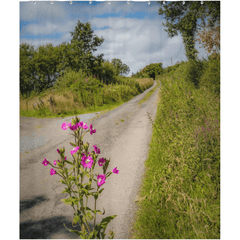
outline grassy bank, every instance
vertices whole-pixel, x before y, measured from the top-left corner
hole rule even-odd
[[[31,117],[42,117],[40,118],[49,117],[47,118],[56,117],[63,117],[72,115],[89,113],[114,109],[135,96],[139,94],[153,85],[154,80],[149,78],[145,79],[136,79],[121,77],[117,78],[114,84],[105,84],[99,80],[93,77],[83,78],[80,73],[71,72],[60,78],[55,87],[47,90],[36,96],[33,95],[29,98],[20,97],[20,116]]]
[[[156,80],[157,81],[157,85],[146,94],[142,100],[137,103],[140,104],[141,104],[147,101],[158,87],[159,87],[160,83],[160,81]]]
[[[148,158],[145,165],[146,170],[140,194],[139,193],[138,211],[136,214],[136,219],[131,234],[131,238],[150,239],[187,239],[192,238],[199,239],[220,238],[220,121],[219,74],[218,62],[209,62],[201,63],[201,72],[198,76],[198,86],[193,82],[189,81],[189,63],[182,63],[176,70],[164,75],[161,80],[160,100],[154,125],[152,139]],[[214,76],[216,81],[212,81],[213,78],[207,81],[208,76]]]

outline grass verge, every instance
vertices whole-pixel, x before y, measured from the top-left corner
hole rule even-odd
[[[73,81],[68,88],[49,89],[38,96],[33,96],[27,99],[20,98],[20,116],[29,117],[46,118],[65,117],[79,114],[83,114],[111,110],[130,100],[131,99],[153,85],[153,79],[123,79],[118,79],[118,83],[109,85],[103,84],[97,89],[95,85],[97,80],[93,79],[94,80],[89,79],[87,83],[83,81]]]
[[[138,104],[142,104],[142,103],[147,101],[158,87],[160,85],[160,81],[157,81],[157,85],[146,94],[143,99],[138,102]]]
[[[207,239],[220,239],[220,102],[219,95],[215,94],[207,88],[203,86],[196,88],[190,83],[186,81],[184,73],[185,68],[184,64],[173,73],[161,77],[160,101],[158,106],[156,119],[153,125],[153,133],[148,158],[145,164],[146,170],[139,196],[138,209],[130,238],[143,239]]]

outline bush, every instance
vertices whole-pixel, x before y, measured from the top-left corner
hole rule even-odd
[[[186,69],[185,72],[185,77],[187,81],[192,83],[196,86],[194,87],[199,87],[199,85],[200,79],[203,73],[204,62],[199,60],[189,60],[187,63]]]
[[[85,73],[81,70],[80,70],[77,72],[76,72],[72,70],[69,70],[63,74],[57,81],[55,87],[58,89],[62,90],[66,90],[66,88],[68,88],[77,81],[82,81],[87,77]]]
[[[209,57],[209,61],[206,64],[204,73],[200,81],[200,85],[205,87],[213,91],[218,94],[220,94],[220,56],[218,57]]]

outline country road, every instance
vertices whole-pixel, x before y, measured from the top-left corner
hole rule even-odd
[[[104,157],[112,159],[108,170],[118,167],[119,174],[112,174],[103,186],[104,190],[97,203],[97,209],[101,210],[105,208],[105,217],[112,215],[118,215],[109,225],[106,232],[106,238],[108,238],[108,230],[114,230],[116,239],[127,239],[128,235],[136,207],[135,199],[141,184],[144,171],[144,163],[147,158],[152,132],[152,126],[149,121],[148,114],[154,119],[156,114],[158,97],[158,88],[147,101],[139,105],[138,102],[157,84],[154,80],[154,85],[146,91],[115,109],[103,114],[91,114],[79,115],[80,119],[89,125],[92,124],[96,131],[94,135],[86,134],[83,140],[85,144],[87,140],[90,144],[90,150],[93,151],[92,145],[95,145],[102,151],[98,158]],[[70,129],[65,131],[61,129],[62,122],[70,122],[72,117],[50,119],[43,119],[20,117],[20,233],[20,238],[27,239],[74,239],[79,238],[74,234],[69,232],[64,228],[63,223],[65,223],[67,227],[72,229],[73,210],[70,205],[65,205],[60,199],[68,197],[70,195],[61,193],[64,189],[64,185],[59,182],[60,177],[56,175],[50,176],[50,166],[45,166],[41,163],[45,158],[52,163],[59,158],[56,149],[65,147],[65,153],[70,161],[72,147],[69,142],[75,142]],[[97,215],[97,222],[101,221],[102,215]],[[93,201],[89,201],[90,207],[93,207]],[[80,230],[77,227],[73,230]]]

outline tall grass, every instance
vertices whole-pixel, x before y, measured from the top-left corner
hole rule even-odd
[[[120,77],[113,83],[109,84],[105,84],[100,80],[92,76],[87,76],[80,72],[76,73],[71,71],[58,80],[56,86],[43,92],[39,95],[28,98],[20,98],[20,115],[30,117],[56,117],[61,116],[61,117],[97,111],[109,110],[116,107],[142,92],[153,85],[153,79],[136,79]]]
[[[186,80],[186,68],[190,66],[184,63],[177,67],[176,71],[164,75],[161,79],[160,101],[158,106],[156,118],[153,129],[153,134],[148,158],[146,162],[146,170],[139,199],[143,199],[138,204],[138,211],[136,214],[136,221],[133,227],[132,238],[165,239],[187,239],[192,238],[199,239],[220,238],[220,103],[219,94],[206,87],[201,81],[201,76],[199,80],[200,83],[196,89],[195,82]]]

